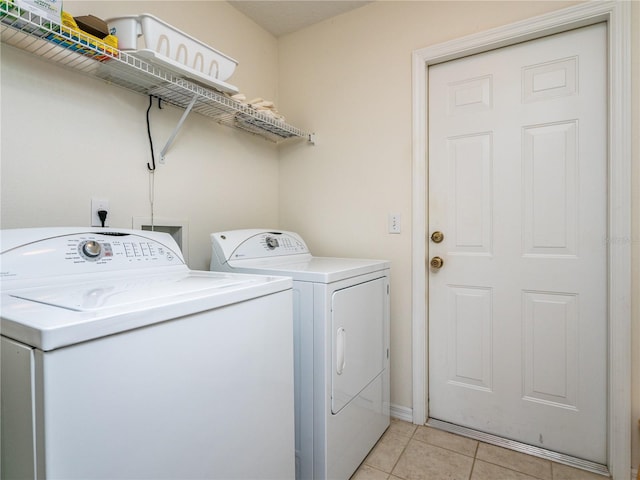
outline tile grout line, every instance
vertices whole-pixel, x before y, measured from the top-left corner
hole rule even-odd
[[[413,432],[409,438],[409,440],[403,448],[400,454],[392,467],[390,472],[388,478],[392,475],[394,475],[393,472],[406,450],[409,445],[414,438],[415,434],[418,430],[419,426],[415,426]],[[398,475],[398,478],[405,478],[403,477],[399,477]]]
[[[480,442],[476,440],[475,450],[473,455],[468,455],[457,450],[440,445],[424,440],[424,441],[418,438],[414,438],[420,428],[420,425],[415,428],[408,442],[403,449],[392,469],[393,470],[399,461],[407,446],[413,441],[419,442],[421,444],[427,445],[469,458],[473,458],[472,459],[471,471],[470,469],[468,480],[471,480],[476,461],[476,457],[479,449]],[[434,428],[424,424],[423,427],[430,428]],[[458,437],[465,438],[458,435],[454,434],[453,435]],[[523,473],[513,470],[511,470],[517,473]],[[538,480],[544,480],[543,478]]]
[[[545,478],[518,470],[514,468],[485,459],[480,459],[477,457],[481,444],[492,445],[479,440],[473,439],[476,443],[474,454],[470,457],[473,459],[472,466],[469,476],[469,480],[471,480],[477,459],[488,464],[503,468],[512,472],[530,477],[536,480],[554,480],[553,466],[553,462],[547,459],[539,459],[549,463],[551,468],[551,478]],[[418,442],[452,452],[460,455],[469,456],[461,452],[441,445],[421,440],[417,438],[413,438],[419,429],[419,425],[414,432],[410,440],[414,440]],[[451,432],[447,432],[457,437],[468,438]],[[423,426],[427,428],[435,428],[428,425]]]
[[[409,437],[409,438],[408,442],[404,446],[397,459],[394,463],[389,474],[388,478],[392,475],[394,475],[393,472],[406,450],[409,445],[414,438],[415,434],[418,430],[419,426],[415,426],[412,433]],[[397,478],[405,478],[403,477],[397,476],[399,477]]]
[[[435,419],[429,418],[426,425],[452,434],[474,439],[488,445],[517,452],[526,455],[530,457],[534,457],[549,461],[553,464],[558,464],[565,465],[572,468],[576,468],[600,475],[605,478],[610,478],[608,470],[605,466],[591,462],[537,447],[510,440],[494,435]]]
[[[541,480],[553,480],[554,475],[553,472],[553,464],[550,460],[544,459],[540,459],[546,461],[550,464],[551,470],[551,479],[546,479],[527,473],[521,471],[501,464],[495,463],[487,459],[478,459],[477,456],[480,449],[481,444],[491,445],[476,439],[477,444],[476,447],[476,451],[474,455],[474,459],[473,466],[474,468],[477,459],[491,465],[493,465],[519,474],[528,476],[534,479]],[[472,471],[473,474],[473,467]]]
[[[406,441],[388,472],[377,467],[369,465],[373,469],[386,475],[387,480],[394,476],[400,479],[407,480],[406,477],[395,474],[394,471],[407,451],[409,445],[418,442],[414,447],[418,448],[418,444],[426,445],[457,454],[472,458],[471,469],[466,479],[470,480],[474,478],[475,469],[479,460],[493,466],[533,480],[553,480],[557,478],[555,465],[559,467],[564,465],[560,462],[556,462],[548,458],[544,458],[507,448],[464,435],[442,429],[426,424],[424,425],[414,425],[410,434],[401,434],[400,431],[394,433],[406,439]],[[422,427],[442,431],[455,437],[471,439],[475,441],[474,452],[470,454],[457,450],[451,446],[446,446],[428,440],[430,436],[419,436]],[[479,458],[480,452],[485,456],[482,446],[510,451],[518,456],[522,456],[533,459],[537,462],[543,461],[550,469],[546,472],[534,467],[535,472],[522,471],[530,469],[524,465],[517,465],[511,462],[501,463],[501,459],[491,455],[487,458]],[[577,468],[570,465],[565,466],[571,469]],[[611,478],[603,476],[601,480],[606,480]],[[592,474],[599,475],[594,472],[588,472]]]
[[[364,465],[367,465],[368,467],[387,475],[388,480],[392,474],[394,477],[393,471],[397,465],[402,455],[413,438],[418,429],[418,426],[415,426],[414,430],[411,435],[407,435],[408,439],[407,443],[403,447],[397,459],[394,463],[389,472],[387,472],[373,465],[366,464],[366,457],[360,465],[354,474]],[[389,427],[383,434],[378,441],[374,447],[378,444],[387,433],[391,433]],[[404,437],[406,436],[398,433],[398,436]],[[405,480],[404,477],[400,477],[396,477]]]
[[[473,455],[469,455],[453,448],[449,448],[449,447],[416,438],[415,441],[423,444],[428,445],[435,447],[454,453],[468,457],[475,458],[475,456],[477,452],[478,447],[476,444],[476,451]],[[479,444],[481,442],[475,441]]]
[[[553,473],[551,479],[546,479],[517,470],[514,469],[500,464],[495,463],[485,460],[479,459],[479,460],[491,465],[493,465],[515,473],[529,477],[536,480],[553,480]]]
[[[502,464],[496,463],[490,460],[484,459],[477,459],[479,460],[491,465],[492,465],[523,475],[530,477],[537,480],[553,480],[554,475],[553,474],[553,468],[551,468],[551,478],[544,478],[528,473],[516,469]],[[474,466],[475,464],[475,458],[474,460]]]
[[[474,470],[477,458],[477,454],[479,449],[480,442],[476,441],[476,445],[475,450],[473,457],[473,460],[470,473],[469,474],[469,479],[467,480],[472,480]]]

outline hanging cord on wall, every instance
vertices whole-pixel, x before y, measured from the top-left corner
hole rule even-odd
[[[154,223],[154,210],[155,188],[155,171],[150,169],[149,174],[149,191],[150,211],[151,229],[153,232],[155,228]]]
[[[149,94],[149,105],[146,112],[147,130],[150,148],[151,158],[151,164],[147,162],[147,166],[149,173],[149,198],[150,204],[151,230],[154,231],[154,211],[155,189],[155,172],[156,168],[154,151],[152,138],[150,124],[150,119],[149,115],[153,102],[153,96]],[[160,98],[158,98],[158,108],[161,109],[162,107]]]
[[[152,161],[150,165],[147,161],[147,167],[150,172],[154,172],[156,168],[154,151],[152,138],[150,126],[150,119],[149,115],[153,102],[153,96],[149,94],[149,105],[146,112],[147,131],[149,140],[151,157]]]

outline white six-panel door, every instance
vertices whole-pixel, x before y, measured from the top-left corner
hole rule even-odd
[[[606,25],[600,24],[429,67],[429,235],[439,230],[445,237],[439,244],[429,239],[429,258],[440,257],[444,265],[429,271],[429,417],[600,463],[606,463],[607,329],[607,248]]]

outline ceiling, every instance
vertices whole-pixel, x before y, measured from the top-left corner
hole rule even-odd
[[[238,10],[253,20],[263,28],[271,33],[276,37],[297,31],[311,25],[367,4],[372,2],[363,0],[232,0],[228,2]]]

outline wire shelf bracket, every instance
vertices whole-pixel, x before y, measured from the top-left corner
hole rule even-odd
[[[181,129],[187,117],[191,111],[198,97],[197,95],[194,95],[188,106],[186,108],[168,140],[164,148],[162,149],[160,157],[160,164],[165,164],[165,157],[167,152],[171,146],[175,139],[178,133]]]
[[[315,146],[316,144],[316,136],[315,132],[313,132],[307,134],[307,142],[311,145]]]

